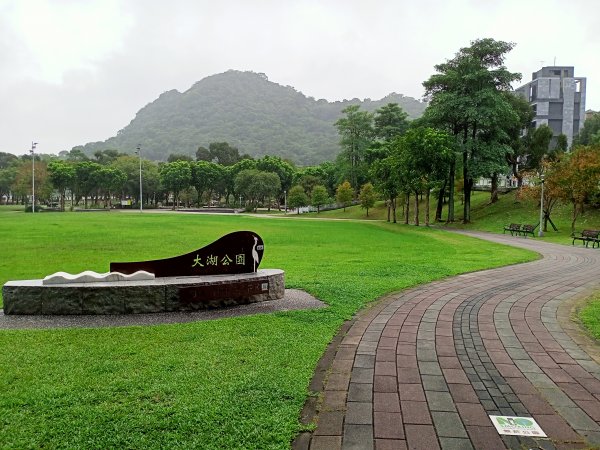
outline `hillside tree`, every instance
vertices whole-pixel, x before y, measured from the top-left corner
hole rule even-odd
[[[407,113],[396,103],[388,103],[388,104],[376,110],[374,117],[374,136],[378,139],[389,142],[390,141],[406,132],[410,124]]]
[[[304,207],[309,205],[309,198],[302,187],[299,185],[295,185],[290,189],[288,197],[288,206],[292,209],[296,208],[299,215],[300,213],[300,208]]]
[[[346,208],[352,201],[354,197],[354,191],[349,181],[345,181],[339,185],[336,190],[336,199],[337,203],[343,205],[343,209],[345,213]]]
[[[61,211],[65,211],[65,200],[66,190],[71,187],[75,178],[75,169],[72,164],[58,160],[49,162],[48,167],[48,171],[51,182],[60,195],[60,207]]]
[[[480,139],[482,134],[501,123],[506,123],[513,120],[505,117],[517,115],[504,93],[512,90],[511,83],[521,79],[521,74],[509,72],[504,65],[505,56],[513,48],[514,44],[487,38],[473,41],[470,47],[461,48],[454,58],[434,67],[438,71],[423,83],[430,103],[425,114],[428,120],[444,128],[459,139],[461,145],[463,180],[463,223],[470,223],[471,194],[474,183],[474,175],[471,167],[474,159],[481,150]],[[453,190],[454,172],[455,168],[451,166],[449,189]],[[453,202],[449,206],[448,220],[454,220]]]
[[[339,156],[340,160],[345,166],[345,176],[347,176],[352,186],[356,186],[362,181],[367,169],[364,164],[364,159],[366,150],[371,144],[374,136],[373,125],[373,114],[366,111],[360,111],[360,105],[351,105],[341,111],[346,116],[336,120],[335,125],[341,138],[340,143],[342,150]]]
[[[361,188],[359,195],[359,199],[361,208],[366,209],[366,214],[368,218],[369,215],[369,209],[375,205],[376,199],[376,193],[373,186],[370,182],[365,184]]]
[[[174,198],[173,205],[173,209],[177,209],[179,205],[179,195],[181,191],[188,188],[191,184],[192,173],[189,162],[185,161],[175,161],[170,163],[166,163],[160,167],[160,178],[161,182],[166,189],[168,191],[172,192]]]
[[[322,185],[317,185],[313,187],[311,195],[311,204],[317,208],[317,213],[320,213],[320,207],[329,203],[329,196],[326,188]]]

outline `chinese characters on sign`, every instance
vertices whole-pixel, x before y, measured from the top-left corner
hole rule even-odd
[[[490,418],[499,434],[508,435],[514,435],[536,437],[546,437],[546,435],[533,418],[525,417],[499,416],[489,415]]]
[[[222,257],[217,256],[211,254],[207,256],[204,264],[202,263],[200,254],[196,254],[191,267],[205,267],[205,264],[208,266],[216,266],[221,265],[226,266],[230,265],[234,261],[226,254]],[[235,265],[245,265],[245,253],[235,255]]]
[[[153,274],[157,277],[170,277],[216,275],[226,274],[253,273],[257,271],[264,253],[264,244],[261,238],[256,233],[249,231],[237,231],[226,235],[204,247],[182,255],[164,259],[137,262],[111,263],[110,270],[127,274],[142,270]]]

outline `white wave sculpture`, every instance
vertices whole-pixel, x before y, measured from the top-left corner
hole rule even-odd
[[[78,283],[115,282],[126,281],[134,281],[155,280],[155,274],[144,271],[140,271],[130,274],[125,274],[118,272],[99,273],[92,271],[85,271],[78,274],[71,274],[64,272],[57,272],[47,276],[43,279],[42,284],[45,285],[61,284]]]

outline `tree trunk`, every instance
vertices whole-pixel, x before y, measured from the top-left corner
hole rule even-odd
[[[472,178],[464,182],[464,188],[465,189],[464,196],[464,207],[463,223],[465,224],[470,223],[470,203],[471,193],[473,182]]]
[[[390,201],[386,201],[387,211],[387,222],[390,222],[391,206],[392,199],[388,200]]]
[[[426,190],[426,196],[425,215],[425,224],[428,228],[430,224],[430,211],[429,213],[430,205],[430,190],[428,187]]]
[[[464,199],[463,206],[463,223],[470,223],[470,194],[472,185],[472,181],[469,176],[468,159],[468,153],[466,147],[463,151],[463,195]]]
[[[455,181],[456,162],[453,158],[450,166],[449,177],[448,183],[449,183],[448,209],[448,213],[447,222],[451,223],[455,221],[454,208]]]
[[[447,180],[444,180],[444,182],[438,193],[438,199],[435,217],[435,221],[437,222],[441,222],[442,220],[442,216],[443,206],[445,194],[445,189],[447,184]]]
[[[415,191],[415,203],[414,222],[415,226],[419,226],[419,192],[417,191]]]
[[[405,193],[405,212],[404,210],[405,215],[404,220],[404,224],[409,224],[409,209],[410,199],[410,195],[409,193]]]
[[[573,210],[571,226],[571,231],[572,233],[575,232],[575,225],[578,215],[579,215],[580,207],[579,203],[575,202],[573,202]]]
[[[496,203],[498,200],[498,173],[494,173],[492,176],[491,194],[490,203]]]
[[[393,222],[393,223],[397,223],[396,206],[396,204],[397,198],[393,198],[391,202],[392,204]]]

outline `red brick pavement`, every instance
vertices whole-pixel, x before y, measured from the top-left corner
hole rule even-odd
[[[574,327],[562,328],[569,310],[559,306],[600,286],[598,250],[555,245],[528,239],[469,232],[480,238],[535,250],[543,255],[543,259],[524,264],[467,274],[404,291],[381,299],[376,305],[358,314],[328,350],[330,358],[321,364],[330,366],[316,374],[312,389],[325,375],[316,429],[312,435],[302,435],[294,443],[294,448],[327,449],[431,449],[578,448],[600,444],[600,367],[579,343]],[[501,437],[492,425],[488,414],[534,417],[549,438]]]

